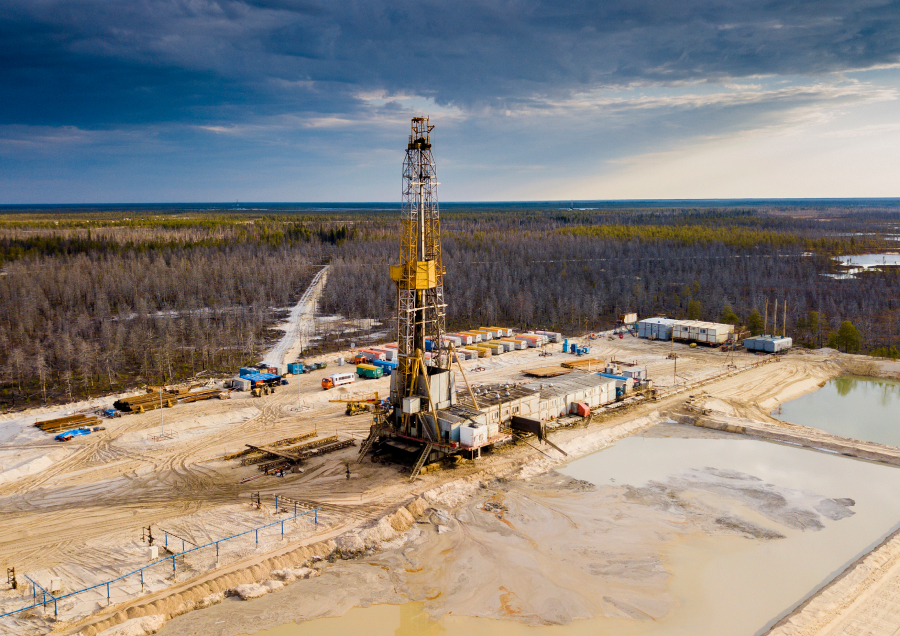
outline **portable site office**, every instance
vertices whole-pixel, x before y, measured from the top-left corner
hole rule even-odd
[[[676,322],[675,320],[661,317],[654,317],[641,320],[638,324],[638,337],[647,339],[667,341],[672,339],[673,326]]]
[[[733,325],[700,321],[685,320],[683,321],[676,321],[673,326],[672,337],[676,340],[686,340],[710,344],[720,344],[725,343],[734,331]]]

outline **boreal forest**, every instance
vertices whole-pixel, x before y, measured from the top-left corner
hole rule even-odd
[[[233,372],[239,366],[255,362],[280,334],[275,328],[323,265],[330,265],[328,281],[319,305],[319,313],[378,320],[390,340],[397,293],[387,268],[398,261],[399,206],[386,204],[366,206],[264,206],[259,210],[165,206],[2,209],[0,221],[0,411]],[[575,336],[611,327],[623,312],[734,323],[754,334],[770,328],[777,300],[779,325],[799,346],[835,348],[872,355],[895,357],[900,343],[900,266],[882,265],[858,271],[842,265],[837,256],[900,253],[900,208],[893,204],[798,203],[732,206],[632,207],[517,204],[443,205],[441,219],[448,328],[457,329],[490,323],[519,329],[544,328]],[[348,347],[348,342],[332,335],[316,344],[319,352]]]

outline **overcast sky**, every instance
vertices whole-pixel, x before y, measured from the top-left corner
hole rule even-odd
[[[896,0],[552,0],[341,0],[0,0],[0,203],[259,201],[399,201],[401,164],[411,115],[430,115],[442,201],[672,198],[900,196],[900,2]]]

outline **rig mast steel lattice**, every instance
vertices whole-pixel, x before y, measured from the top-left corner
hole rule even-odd
[[[433,368],[449,367],[449,357],[442,341],[445,325],[445,310],[439,212],[437,189],[438,183],[430,136],[433,129],[427,117],[414,117],[412,121],[405,159],[403,165],[400,231],[400,264],[391,267],[391,278],[397,285],[397,312],[398,364],[392,387],[392,400],[397,414],[394,428],[405,435],[433,442],[440,441],[435,418],[424,421],[419,413],[402,412],[403,398],[423,396],[423,411],[434,411],[435,404],[421,393],[429,394],[431,390],[419,384],[429,385],[424,353],[430,350]]]

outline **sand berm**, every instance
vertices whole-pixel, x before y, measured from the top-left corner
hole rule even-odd
[[[314,536],[315,543],[287,547],[277,553],[251,565],[240,563],[128,604],[109,616],[82,627],[78,634],[82,636],[139,636],[155,633],[171,618],[221,602],[225,596],[237,596],[244,599],[255,598],[280,588],[294,580],[317,575],[319,570],[308,567],[323,561],[355,558],[370,554],[386,543],[395,540],[410,530],[419,518],[434,505],[456,507],[466,502],[481,489],[483,483],[501,477],[528,477],[547,470],[564,461],[605,448],[618,440],[646,429],[660,421],[660,414],[655,411],[648,415],[573,438],[564,445],[568,457],[554,451],[557,458],[529,456],[500,468],[488,466],[483,470],[424,492],[393,511],[368,524],[331,537]]]

